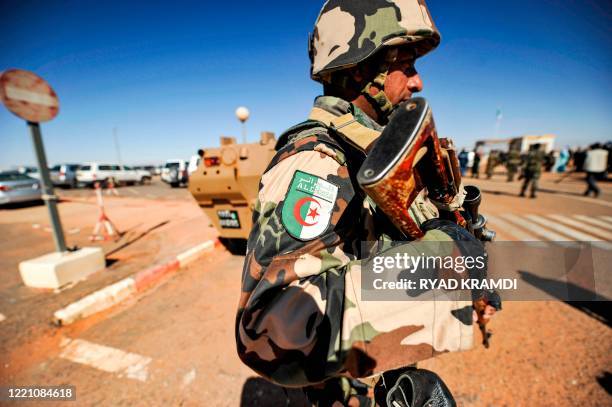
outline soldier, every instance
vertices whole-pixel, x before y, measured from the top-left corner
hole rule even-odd
[[[516,173],[518,169],[521,162],[519,150],[515,149],[510,149],[508,154],[507,165],[507,182],[513,182]]]
[[[531,185],[531,192],[530,197],[535,199],[538,186],[538,180],[541,173],[541,169],[545,156],[544,152],[540,150],[540,144],[536,143],[531,146],[526,158],[522,172],[521,177],[524,181],[521,190],[520,196],[525,198],[525,193],[530,183]]]
[[[330,0],[322,7],[310,43],[311,77],[324,85],[324,95],[316,98],[308,120],[289,129],[279,138],[276,155],[262,176],[242,277],[242,289],[236,321],[237,350],[242,361],[266,378],[283,386],[304,387],[310,400],[317,405],[373,405],[372,393],[376,393],[379,404],[421,406],[437,394],[437,405],[455,405],[450,392],[435,373],[413,368],[416,362],[444,352],[463,350],[472,347],[472,302],[403,301],[383,302],[361,300],[361,243],[402,240],[387,218],[370,201],[356,183],[354,177],[368,149],[381,131],[394,107],[422,89],[423,85],[414,67],[415,60],[435,48],[441,38],[423,1],[364,1]],[[437,219],[438,208],[421,193],[408,210],[425,234],[424,241],[449,242],[474,239],[455,224]],[[373,391],[353,379],[372,375],[382,375]],[[403,243],[399,250],[415,254],[411,243]],[[486,314],[489,318],[496,309],[487,305]]]
[[[474,149],[474,153],[472,169],[472,178],[479,178],[479,169],[481,158],[481,153],[477,150],[479,149]]]
[[[491,179],[492,176],[494,171],[495,166],[497,166],[499,159],[499,155],[497,151],[498,150],[492,150],[489,154],[487,161],[486,169],[487,179]]]

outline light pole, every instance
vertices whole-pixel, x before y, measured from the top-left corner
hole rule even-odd
[[[249,110],[245,107],[242,106],[237,108],[235,112],[236,116],[242,124],[242,133],[243,143],[246,143],[247,136],[246,133],[246,127],[245,123],[248,119],[250,114]]]

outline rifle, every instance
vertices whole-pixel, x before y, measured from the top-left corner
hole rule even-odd
[[[409,241],[423,237],[424,233],[410,216],[408,209],[420,192],[426,188],[428,197],[450,208],[460,191],[461,175],[459,164],[452,140],[438,137],[430,106],[424,98],[413,98],[397,107],[389,122],[369,152],[357,175],[357,181],[365,192],[405,236]],[[478,211],[481,200],[481,193],[477,186],[465,186],[466,195],[463,204],[463,211],[455,210],[440,210],[440,217],[451,220],[466,229],[481,241],[493,241],[496,232],[486,229],[487,218]],[[483,317],[487,301],[482,298],[473,302],[478,315],[478,323],[483,336],[483,343],[487,348],[490,335],[486,328],[487,321]]]

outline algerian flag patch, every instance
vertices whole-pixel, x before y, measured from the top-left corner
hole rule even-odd
[[[303,240],[308,240],[313,239],[321,235],[327,228],[330,222],[331,216],[335,203],[338,191],[337,186],[321,178],[298,170],[295,172],[284,201],[282,212],[282,222],[289,234],[298,239]]]

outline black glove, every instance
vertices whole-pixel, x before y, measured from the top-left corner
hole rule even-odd
[[[436,218],[428,220],[421,225],[421,229],[425,232],[432,230],[440,230],[451,237],[461,252],[463,256],[470,256],[474,257],[481,256],[487,257],[484,244],[464,228],[449,220]],[[498,311],[502,309],[501,298],[495,290],[472,290],[472,300],[484,299],[487,304],[492,306]],[[481,270],[476,268],[468,270],[470,278],[483,279],[487,277],[486,267]]]
[[[451,393],[448,388],[439,376],[432,372],[424,369],[407,368],[383,373],[381,378],[376,385],[374,391],[377,404],[383,407],[455,407],[456,403]]]

